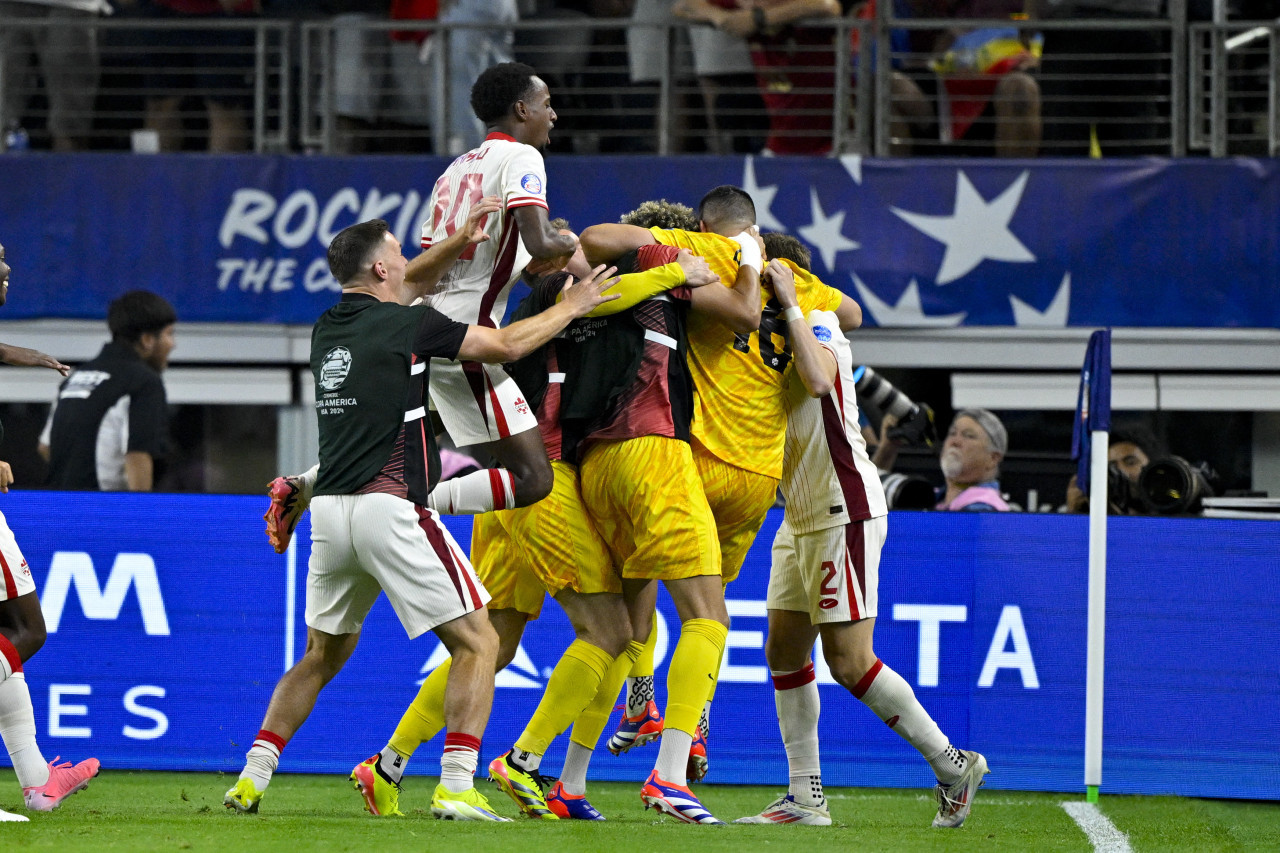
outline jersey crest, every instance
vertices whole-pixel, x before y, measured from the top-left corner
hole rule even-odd
[[[352,359],[350,351],[345,347],[340,346],[332,349],[326,353],[322,361],[320,373],[320,385],[324,391],[334,391],[341,387],[350,372]]]

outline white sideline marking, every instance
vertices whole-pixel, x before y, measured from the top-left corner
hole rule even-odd
[[[1068,801],[1060,804],[1085,834],[1097,853],[1133,853],[1127,835],[1119,831],[1113,823],[1092,803],[1076,801]]]

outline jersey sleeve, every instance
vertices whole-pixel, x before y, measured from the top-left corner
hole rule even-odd
[[[646,299],[681,287],[685,282],[684,270],[676,263],[672,262],[646,271],[622,275],[609,292],[618,294],[620,298],[597,306],[586,317],[600,317],[615,314],[633,307]]]
[[[538,206],[548,208],[546,197],[546,180],[545,167],[542,156],[531,146],[524,145],[508,162],[504,185],[502,189],[504,205],[507,210],[528,206]]]
[[[129,431],[126,452],[144,452],[156,459],[163,457],[167,451],[168,419],[166,392],[162,381],[158,375],[151,375],[131,392],[129,406]]]
[[[830,311],[814,310],[807,315],[807,321],[819,344],[830,352],[839,360],[841,349],[849,349],[848,341],[840,328],[838,317]]]
[[[824,283],[814,275],[791,265],[795,275],[795,282],[799,304],[805,311],[807,316],[811,311],[834,312],[844,297],[842,292]]]
[[[413,351],[415,355],[425,358],[437,357],[452,360],[456,359],[469,326],[450,319],[433,308],[424,305],[421,309],[423,313],[414,338]]]

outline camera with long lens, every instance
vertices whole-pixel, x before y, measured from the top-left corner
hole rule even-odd
[[[860,399],[874,406],[884,413],[894,415],[899,422],[886,433],[889,439],[912,445],[934,446],[938,440],[933,409],[926,404],[915,402],[867,365],[857,367],[853,375],[856,391]]]
[[[1151,461],[1140,473],[1137,485],[1137,496],[1150,512],[1165,515],[1196,514],[1201,511],[1204,497],[1214,496],[1218,476],[1206,462],[1194,465],[1181,457],[1173,455]]]
[[[902,473],[886,473],[881,475],[881,481],[885,494],[887,508],[895,510],[929,510],[935,507],[937,500],[934,486],[927,480],[918,476]]]

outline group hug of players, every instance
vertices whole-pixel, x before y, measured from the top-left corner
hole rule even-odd
[[[859,306],[809,273],[807,250],[793,237],[758,233],[751,196],[734,186],[712,188],[696,209],[650,201],[615,224],[593,225],[578,236],[548,219],[541,148],[555,116],[545,85],[528,67],[513,63],[491,69],[477,81],[471,102],[492,131],[481,147],[457,159],[436,183],[421,256],[405,266],[394,238],[367,253],[349,278],[415,296],[466,328],[433,350],[417,349],[405,367],[429,377],[430,403],[457,446],[481,445],[500,466],[436,484],[438,459],[415,520],[455,589],[451,606],[486,615],[492,633],[454,631],[447,622],[405,617],[406,591],[381,583],[411,637],[433,629],[454,655],[429,675],[384,748],[352,770],[351,778],[372,815],[398,815],[399,782],[418,745],[447,730],[432,814],[451,819],[503,820],[473,784],[496,671],[511,661],[525,627],[549,593],[563,607],[576,634],[551,674],[541,702],[514,746],[488,764],[490,779],[532,819],[605,819],[587,800],[588,764],[625,683],[625,711],[607,746],[615,754],[658,739],[654,768],[640,789],[643,803],[687,823],[721,824],[688,786],[707,774],[709,713],[729,625],[724,589],[736,576],[780,488],[786,500],[785,519],[775,539],[767,599],[769,630],[765,647],[789,769],[788,792],[744,823],[831,824],[821,782],[818,737],[819,694],[811,655],[818,635],[832,676],[922,754],[938,777],[936,827],[960,827],[988,768],[983,755],[954,747],[917,700],[909,684],[876,657],[872,647],[880,553],[888,528],[884,495],[860,434],[847,332],[862,322]],[[279,684],[240,778],[224,799],[229,809],[256,811],[286,742],[311,708],[289,712],[290,688],[318,691],[349,657],[371,600],[334,589],[324,555],[317,570],[317,502],[335,494],[322,417],[319,470],[273,482],[267,529],[281,551],[302,508],[313,505],[313,550],[308,582],[308,656]],[[659,713],[653,687],[657,581],[667,589],[682,624],[666,675],[666,707]],[[504,368],[464,359],[501,360],[470,342],[498,327],[510,285],[522,274],[532,290],[503,331],[520,338],[519,357]],[[312,341],[318,404],[351,370],[352,355],[321,333],[326,313]],[[426,457],[436,453],[424,410],[406,412],[390,458],[378,471],[389,493],[405,478],[406,432],[422,432]],[[475,514],[470,563],[435,518],[440,513]],[[560,780],[548,786],[539,769],[552,740],[573,727]],[[400,559],[382,542],[366,563]],[[348,561],[360,571],[358,545]]]

